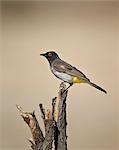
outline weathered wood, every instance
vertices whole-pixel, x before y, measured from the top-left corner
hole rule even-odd
[[[58,131],[59,132],[58,135],[58,141],[57,150],[67,150],[67,139],[66,128],[67,124],[66,117],[66,104],[67,92],[69,92],[65,90],[65,85],[63,84],[61,84],[60,88],[61,86],[61,88],[59,92],[58,98],[59,100],[58,111],[59,109],[58,114],[58,119],[57,123]]]
[[[43,135],[43,133],[37,120],[34,111],[33,113],[25,112],[17,105],[17,107],[20,112],[22,117],[26,123],[29,127],[31,131],[33,139],[29,139],[29,141],[31,144],[31,148],[34,150],[52,150],[53,148],[53,140],[54,142],[54,149],[57,150],[67,150],[67,141],[66,128],[67,124],[66,117],[66,104],[67,92],[66,87],[64,83],[63,82],[60,86],[60,89],[58,94],[58,98],[56,97],[52,99],[52,111],[48,109],[46,112],[42,104],[39,104],[42,119],[43,119],[45,131],[45,135]],[[58,103],[58,107],[57,105]]]
[[[51,119],[46,119],[45,122],[45,138],[43,144],[43,150],[52,150],[53,140],[53,136],[54,138],[53,133],[53,120]]]
[[[58,101],[57,97],[56,96],[53,100],[52,98],[52,109],[53,115],[52,113],[53,118],[53,122],[54,136],[54,149],[57,150],[58,141],[58,137],[59,133],[57,125],[57,121],[58,115],[57,117],[58,113],[57,115],[58,110],[57,112],[58,108],[56,106],[57,101]]]
[[[53,124],[53,118],[55,118],[51,115],[55,114],[50,112],[52,111],[48,110],[45,112],[45,109],[44,109],[42,104],[39,104],[40,109],[41,113],[41,117],[43,118],[45,130],[45,138],[43,144],[43,150],[52,150],[53,140],[54,136],[53,131],[54,131]]]
[[[29,140],[32,145],[31,146],[33,150],[42,150],[42,146],[44,141],[44,138],[43,133],[39,125],[35,115],[35,112],[31,113],[23,111],[23,109],[19,106],[17,104],[17,107],[21,114],[21,116],[29,127],[31,131],[33,139],[31,141],[31,139]]]

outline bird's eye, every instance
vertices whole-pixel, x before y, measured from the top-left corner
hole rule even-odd
[[[52,55],[52,53],[48,53],[48,56],[51,57]]]

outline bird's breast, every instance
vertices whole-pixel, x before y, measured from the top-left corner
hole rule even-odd
[[[51,69],[52,73],[57,77],[62,80],[69,83],[72,83],[72,76],[62,72],[59,72],[53,69]]]

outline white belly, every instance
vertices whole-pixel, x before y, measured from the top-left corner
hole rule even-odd
[[[71,83],[72,79],[73,78],[69,75],[68,74],[59,72],[52,70],[53,74],[60,79],[66,82]]]

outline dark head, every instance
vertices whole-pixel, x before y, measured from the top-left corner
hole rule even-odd
[[[59,58],[58,54],[53,51],[50,51],[43,54],[40,54],[40,55],[45,57],[45,59],[46,57],[49,62],[50,63],[56,59]]]

